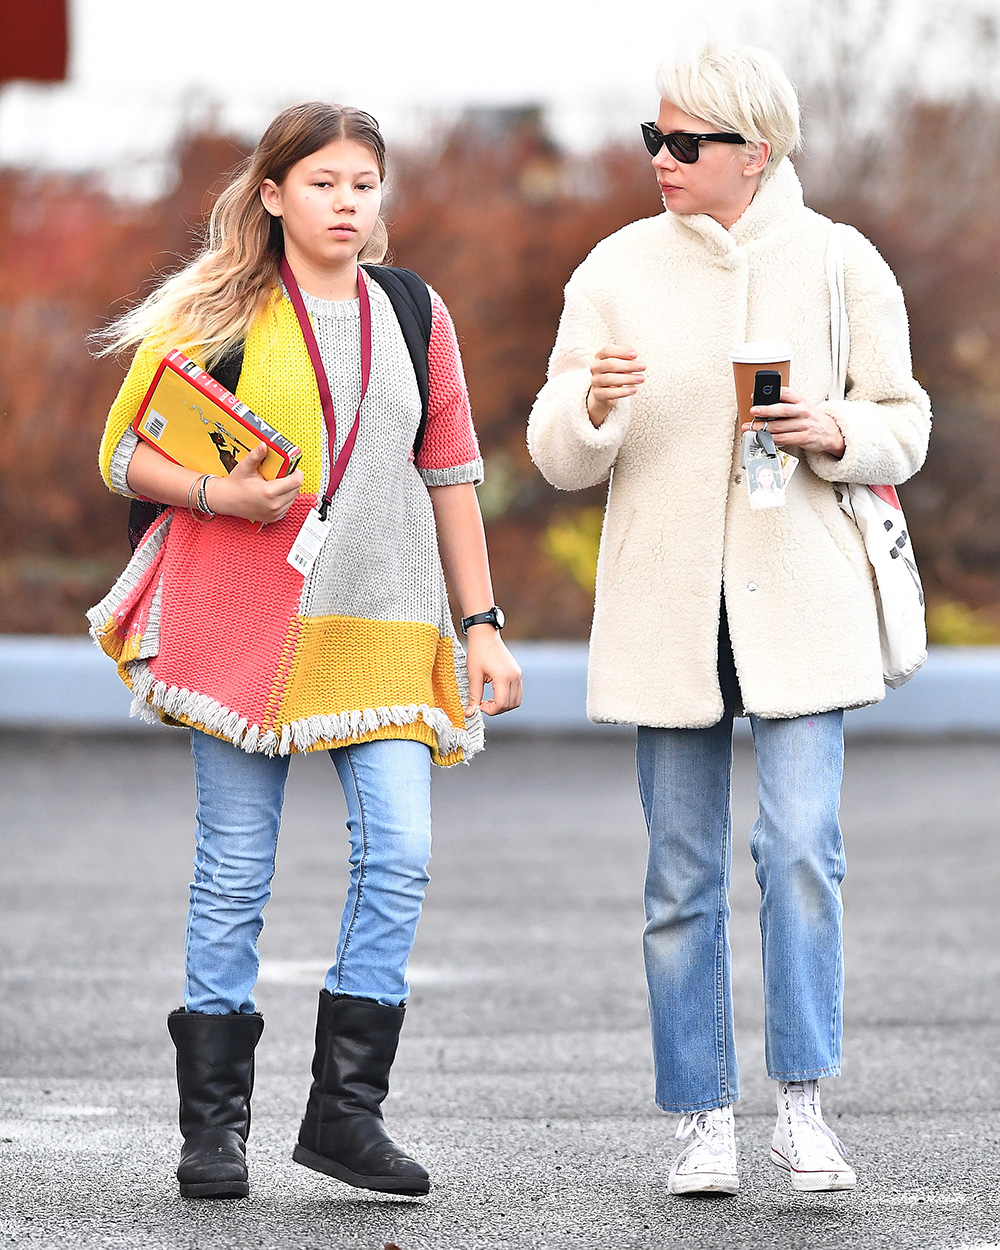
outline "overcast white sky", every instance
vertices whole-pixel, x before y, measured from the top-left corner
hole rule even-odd
[[[817,0],[810,17],[810,0],[542,0],[504,0],[504,4],[449,0],[71,0],[72,54],[69,83],[57,86],[12,84],[0,90],[0,163],[114,171],[119,190],[153,191],[177,128],[214,110],[220,122],[254,138],[278,108],[294,100],[319,97],[359,105],[376,114],[390,143],[419,137],[433,121],[467,103],[542,103],[559,140],[582,149],[634,127],[638,115],[653,112],[655,64],[663,58],[706,42],[760,42],[785,59],[791,70],[828,55],[826,31],[855,27],[865,47],[864,23],[882,0]],[[917,67],[922,80],[934,86],[968,55],[970,14],[1000,17],[1000,0],[886,0],[897,29],[872,66],[859,65],[859,74],[884,82],[888,73]],[[929,27],[918,14],[933,13]]]

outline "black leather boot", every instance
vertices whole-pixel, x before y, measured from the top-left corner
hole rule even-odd
[[[261,1015],[234,1013],[219,1015],[186,1012],[183,1008],[169,1014],[166,1024],[177,1051],[177,1078],[180,1101],[179,1123],[184,1142],[177,1174],[182,1198],[245,1198],[249,1192],[245,1150],[250,1124],[250,1103],[254,1074],[254,1051],[265,1024]]]
[[[357,1187],[408,1195],[425,1195],[431,1188],[427,1171],[392,1141],[383,1123],[380,1105],[388,1091],[388,1080],[404,1016],[404,1007],[387,1007],[372,1000],[347,996],[333,996],[326,989],[320,991],[312,1085],[293,1160]]]

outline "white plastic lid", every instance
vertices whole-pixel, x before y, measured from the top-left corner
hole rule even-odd
[[[766,364],[790,361],[791,357],[791,347],[789,343],[777,341],[759,341],[739,344],[731,351],[731,361],[735,363],[758,364]]]

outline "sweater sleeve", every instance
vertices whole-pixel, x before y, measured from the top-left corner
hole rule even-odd
[[[472,420],[471,407],[454,326],[446,306],[438,294],[431,289],[432,309],[431,333],[428,354],[429,378],[429,406],[423,441],[415,462],[426,486],[441,486],[483,482],[483,465]]]
[[[590,365],[597,350],[614,340],[604,319],[580,287],[578,272],[566,287],[564,307],[548,369],[548,379],[536,399],[529,418],[527,439],[530,456],[545,478],[558,489],[575,490],[595,485],[608,477],[616,459],[630,421],[631,398],[619,399],[602,425],[595,428],[588,415],[586,401],[591,381]]]
[[[139,347],[109,413],[99,450],[99,463],[101,474],[110,490],[127,495],[134,494],[128,489],[126,476],[130,460],[138,440],[131,430],[130,426],[149,387],[156,369],[164,353],[163,344],[155,345],[146,341]]]
[[[853,483],[894,485],[904,482],[920,468],[926,456],[931,420],[929,398],[912,375],[908,322],[902,293],[890,269],[873,245],[858,232],[852,229],[846,241],[845,281],[850,340],[846,399],[823,402],[818,408],[832,417],[840,428],[847,446],[840,460],[825,453],[806,452],[808,464],[821,479]]]

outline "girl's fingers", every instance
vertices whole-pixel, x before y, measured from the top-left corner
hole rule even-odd
[[[471,711],[467,709],[469,715],[477,705],[485,715],[495,716],[520,706],[522,695],[522,682],[521,675],[506,679],[485,677],[485,682],[493,686],[493,697],[479,700],[477,704],[470,704]]]
[[[513,709],[519,706],[521,701],[521,676],[506,681],[493,683],[494,697],[489,703],[489,714],[493,715],[502,713]]]
[[[469,716],[473,715],[476,709],[482,705],[485,680],[484,672],[475,665],[470,665],[468,670],[469,684],[469,701],[465,709],[465,714]]]
[[[230,475],[238,479],[256,476],[258,467],[267,455],[268,448],[264,441],[260,443],[244,456],[235,467]]]

